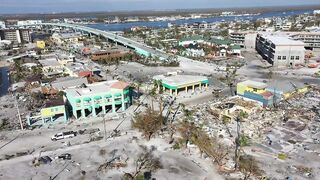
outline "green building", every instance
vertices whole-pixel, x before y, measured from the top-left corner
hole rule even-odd
[[[173,75],[167,76],[163,75],[159,75],[153,77],[154,80],[161,81],[161,84],[163,91],[169,90],[169,91],[171,95],[174,93],[176,94],[174,95],[178,95],[179,91],[185,91],[187,94],[190,89],[193,93],[195,90],[195,88],[199,88],[200,90],[204,88],[207,89],[209,82],[207,77],[203,76],[183,75]],[[161,87],[157,87],[160,89]]]
[[[109,112],[116,112],[119,108],[123,111],[127,109],[131,104],[131,96],[129,86],[127,83],[116,80],[108,81],[91,84],[84,87],[78,88],[70,88],[65,90],[65,97],[67,100],[67,105],[72,113],[72,114],[76,119],[83,118],[90,116],[96,117],[99,113],[105,114]]]

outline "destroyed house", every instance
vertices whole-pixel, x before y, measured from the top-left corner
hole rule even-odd
[[[40,113],[32,113],[27,116],[27,123],[29,126],[36,125],[52,124],[53,123],[57,120],[62,118],[63,122],[67,122],[68,119],[65,106],[64,100],[61,98],[57,99],[51,99],[46,102],[45,103],[44,107],[40,110]],[[41,124],[37,123],[38,120],[41,120]]]

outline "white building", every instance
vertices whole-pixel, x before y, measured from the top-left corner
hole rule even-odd
[[[0,39],[5,40],[7,40],[16,43],[26,43],[31,41],[31,38],[30,33],[28,29],[2,29],[4,30],[0,30]]]
[[[229,31],[229,36],[232,43],[239,45],[243,48],[250,49],[254,49],[255,47],[257,32],[251,31]]]
[[[305,47],[304,49],[305,44],[301,41],[293,40],[288,38],[290,37],[286,36],[282,36],[268,35],[258,34],[256,40],[256,49],[259,54],[271,64],[276,67],[281,66],[289,66],[293,67],[297,64],[302,64],[304,63],[305,51]]]
[[[22,21],[17,21],[17,26],[20,26],[33,25],[41,24],[42,22],[42,20],[26,20]]]
[[[314,9],[313,14],[320,14],[320,10],[315,10]]]
[[[0,29],[5,29],[6,27],[5,22],[4,21],[0,21]]]

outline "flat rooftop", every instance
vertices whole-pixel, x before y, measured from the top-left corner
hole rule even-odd
[[[166,84],[170,86],[175,86],[179,87],[184,86],[190,84],[194,84],[199,82],[208,80],[208,78],[204,76],[200,76],[186,75],[171,75],[173,76],[157,75],[159,76],[154,76],[153,79],[157,80],[161,80],[163,84]]]
[[[265,36],[266,40],[267,39],[276,45],[298,45],[303,46],[305,45],[304,42],[296,40],[289,39],[288,37],[284,36]]]
[[[57,58],[47,58],[49,59],[39,60],[39,62],[43,67],[52,66],[60,66],[61,64],[55,59]]]
[[[91,96],[99,94],[104,94],[113,89],[123,89],[127,87],[129,85],[125,83],[117,80],[113,80],[111,81],[107,81],[91,84],[87,85],[86,87],[80,88],[70,88],[65,90],[66,93],[71,96],[76,97],[87,96]]]
[[[237,84],[239,84],[254,88],[261,89],[267,88],[269,86],[265,83],[256,81],[249,80],[244,81]]]

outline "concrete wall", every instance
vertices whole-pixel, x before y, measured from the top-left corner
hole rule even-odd
[[[276,46],[274,56],[274,65],[277,66],[287,66],[304,63],[304,59],[305,51],[304,46]],[[281,56],[281,60],[278,59],[278,56]],[[287,57],[286,58],[284,61],[283,57]],[[299,57],[297,61],[296,57]],[[292,57],[293,59],[293,60],[291,59]]]

